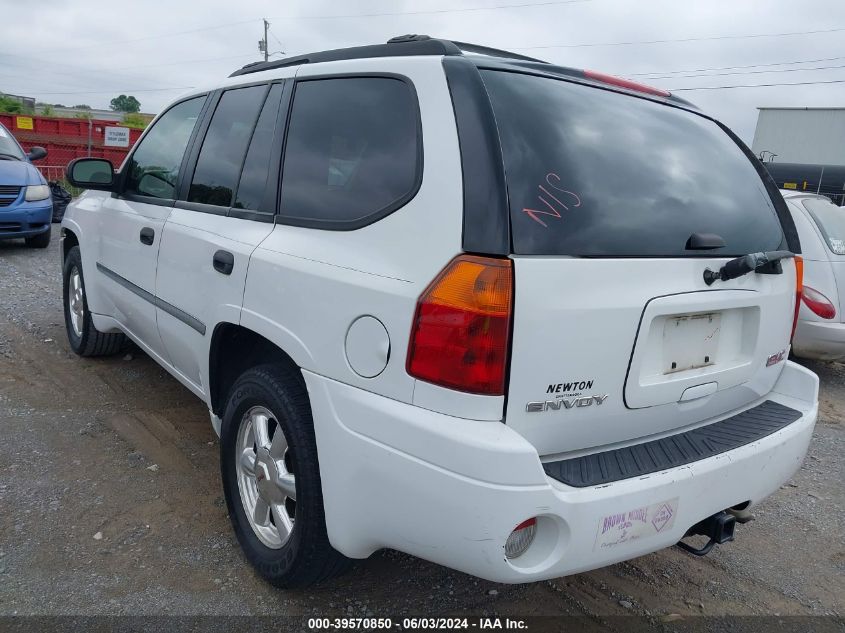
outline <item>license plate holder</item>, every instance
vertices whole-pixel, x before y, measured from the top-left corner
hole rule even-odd
[[[664,375],[714,365],[717,361],[718,342],[721,328],[721,312],[708,312],[673,316],[666,319],[664,327],[662,366]]]

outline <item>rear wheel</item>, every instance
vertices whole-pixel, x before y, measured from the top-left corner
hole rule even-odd
[[[126,336],[121,333],[102,333],[94,327],[88,307],[79,246],[75,246],[69,250],[64,262],[63,271],[63,298],[65,322],[68,339],[71,349],[80,356],[100,356],[118,353],[126,346]]]
[[[51,226],[47,231],[33,237],[25,238],[25,242],[28,247],[37,248],[46,248],[49,246],[51,239]]]
[[[305,587],[325,580],[343,571],[350,561],[331,547],[327,537],[318,459],[308,395],[300,373],[293,368],[273,364],[256,367],[245,372],[232,387],[223,419],[221,433],[221,470],[228,510],[237,537],[249,561],[266,580],[279,587]]]

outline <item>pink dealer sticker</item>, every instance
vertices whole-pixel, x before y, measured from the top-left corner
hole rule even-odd
[[[646,538],[671,529],[677,512],[678,498],[650,505],[628,509],[605,516],[599,522],[593,550],[600,549],[608,549],[643,538]]]

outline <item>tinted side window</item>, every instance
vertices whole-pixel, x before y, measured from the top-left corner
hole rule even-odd
[[[355,228],[370,219],[381,217],[405,203],[415,192],[421,167],[421,150],[418,137],[418,114],[415,95],[408,84],[397,79],[383,78],[335,78],[297,82],[287,138],[281,188],[281,214],[295,222],[317,223],[329,228]]]
[[[774,204],[754,166],[738,145],[717,124],[700,115],[644,99],[561,80],[517,73],[483,70],[482,76],[492,102],[501,140],[509,197],[514,252],[519,254],[600,257],[674,257],[731,256],[780,248],[785,237]],[[725,238],[726,247],[708,252],[686,250],[687,239],[694,232],[715,233]]]
[[[175,187],[180,166],[189,141],[206,97],[202,96],[179,103],[163,114],[147,133],[134,152],[127,166],[128,172],[124,192],[164,199],[173,199],[175,195]]]
[[[274,84],[271,88],[255,128],[246,157],[236,195],[235,208],[251,210],[260,210],[266,186],[276,123],[282,94],[282,84]]]
[[[228,90],[224,92],[216,108],[201,148],[188,194],[188,201],[227,207],[231,206],[235,187],[239,177],[242,163],[266,90],[266,86],[254,86],[250,87]]]

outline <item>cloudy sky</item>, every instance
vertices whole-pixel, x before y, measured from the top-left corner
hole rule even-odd
[[[151,0],[130,4],[91,0],[38,0],[22,9],[20,0],[0,0],[0,91],[36,97],[46,102],[107,108],[110,99],[120,93],[134,94],[141,102],[143,111],[154,113],[188,88],[212,81],[259,57],[257,42],[263,34],[262,17],[271,21],[270,51],[291,54],[384,41],[398,34],[421,33],[508,49],[564,65],[604,71],[670,89],[817,82],[823,83],[678,92],[730,125],[750,144],[759,106],[845,106],[845,0],[458,0],[368,0],[328,1],[210,0],[190,2]]]

